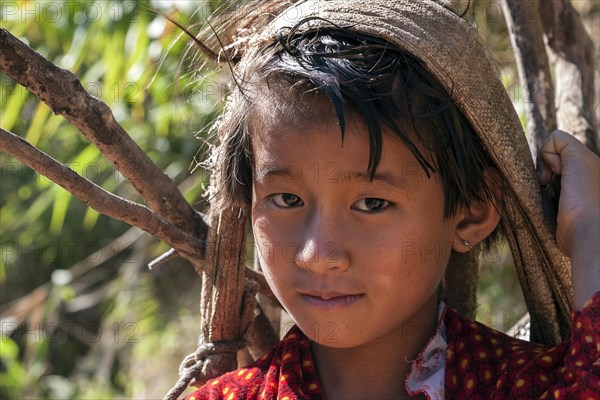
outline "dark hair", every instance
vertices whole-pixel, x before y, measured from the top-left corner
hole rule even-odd
[[[305,19],[292,28],[279,32],[277,41],[255,54],[239,73],[238,89],[234,92],[219,127],[221,146],[217,152],[217,169],[220,173],[219,196],[223,205],[236,205],[246,208],[251,204],[253,159],[252,150],[252,126],[256,124],[259,95],[268,97],[270,105],[278,109],[268,110],[272,114],[293,114],[302,124],[300,110],[315,107],[314,98],[310,101],[305,97],[314,92],[326,97],[337,115],[343,141],[348,111],[361,116],[367,126],[370,145],[370,153],[367,173],[373,178],[382,154],[382,126],[397,135],[414,155],[427,177],[439,172],[445,193],[444,216],[449,218],[462,206],[467,206],[473,201],[491,201],[493,197],[484,175],[486,169],[493,166],[469,123],[451,100],[451,96],[413,56],[384,40],[334,25],[325,29],[300,31],[301,26],[310,21]],[[415,137],[427,150],[428,154],[422,154],[410,138]]]

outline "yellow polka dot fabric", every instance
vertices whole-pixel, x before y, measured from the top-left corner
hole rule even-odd
[[[449,343],[446,360],[446,398],[455,399],[524,399],[587,399],[600,400],[600,291],[586,305],[582,312],[573,314],[573,334],[571,340],[555,347],[547,347],[519,340],[495,331],[481,324],[465,321],[456,313],[449,309],[446,319]]]

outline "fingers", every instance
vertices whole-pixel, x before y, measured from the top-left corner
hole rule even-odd
[[[537,166],[538,177],[541,185],[544,186],[548,184],[552,178],[552,174],[561,175],[563,167],[562,162],[562,158],[569,147],[579,145],[585,147],[582,143],[569,133],[559,130],[554,130],[551,134],[546,143],[544,144],[539,153],[539,158]]]
[[[538,177],[539,182],[541,186],[545,186],[549,184],[552,177],[552,172],[551,170],[545,163],[542,159],[540,154],[538,159],[537,166],[536,166]]]

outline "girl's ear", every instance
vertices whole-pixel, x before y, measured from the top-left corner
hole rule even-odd
[[[492,233],[500,221],[503,204],[501,183],[502,179],[497,170],[493,168],[489,168],[484,172],[484,176],[493,198],[492,201],[485,201],[483,202],[473,201],[470,206],[463,209],[462,218],[457,225],[453,246],[454,250],[461,253],[468,252],[471,248],[485,239]]]

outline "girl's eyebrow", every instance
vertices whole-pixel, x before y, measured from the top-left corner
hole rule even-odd
[[[367,173],[361,172],[348,172],[341,176],[342,183],[344,181],[358,182],[370,184],[381,184],[392,187],[397,189],[399,188],[405,190],[408,188],[408,183],[404,176],[398,177],[391,173],[387,172],[377,172],[374,176],[372,180]]]
[[[323,179],[325,179],[330,183],[356,182],[366,184],[380,184],[393,187],[393,188],[406,190],[409,186],[405,176],[398,177],[391,173],[387,172],[380,172],[376,173],[372,181],[367,173],[349,171],[336,176],[329,174],[323,174]],[[311,168],[309,171],[302,171],[301,167],[295,164],[291,164],[287,166],[273,165],[264,165],[258,168],[255,175],[256,182],[267,183],[271,182],[276,178],[281,178],[291,182],[296,182],[302,179],[304,172],[309,174],[311,180],[315,178],[315,170]],[[329,169],[329,172],[334,172],[336,169]]]
[[[274,165],[263,165],[258,168],[255,174],[255,181],[260,182],[271,182],[275,177],[282,178],[289,181],[296,181],[300,179],[302,174],[300,167],[294,164],[286,166]]]

